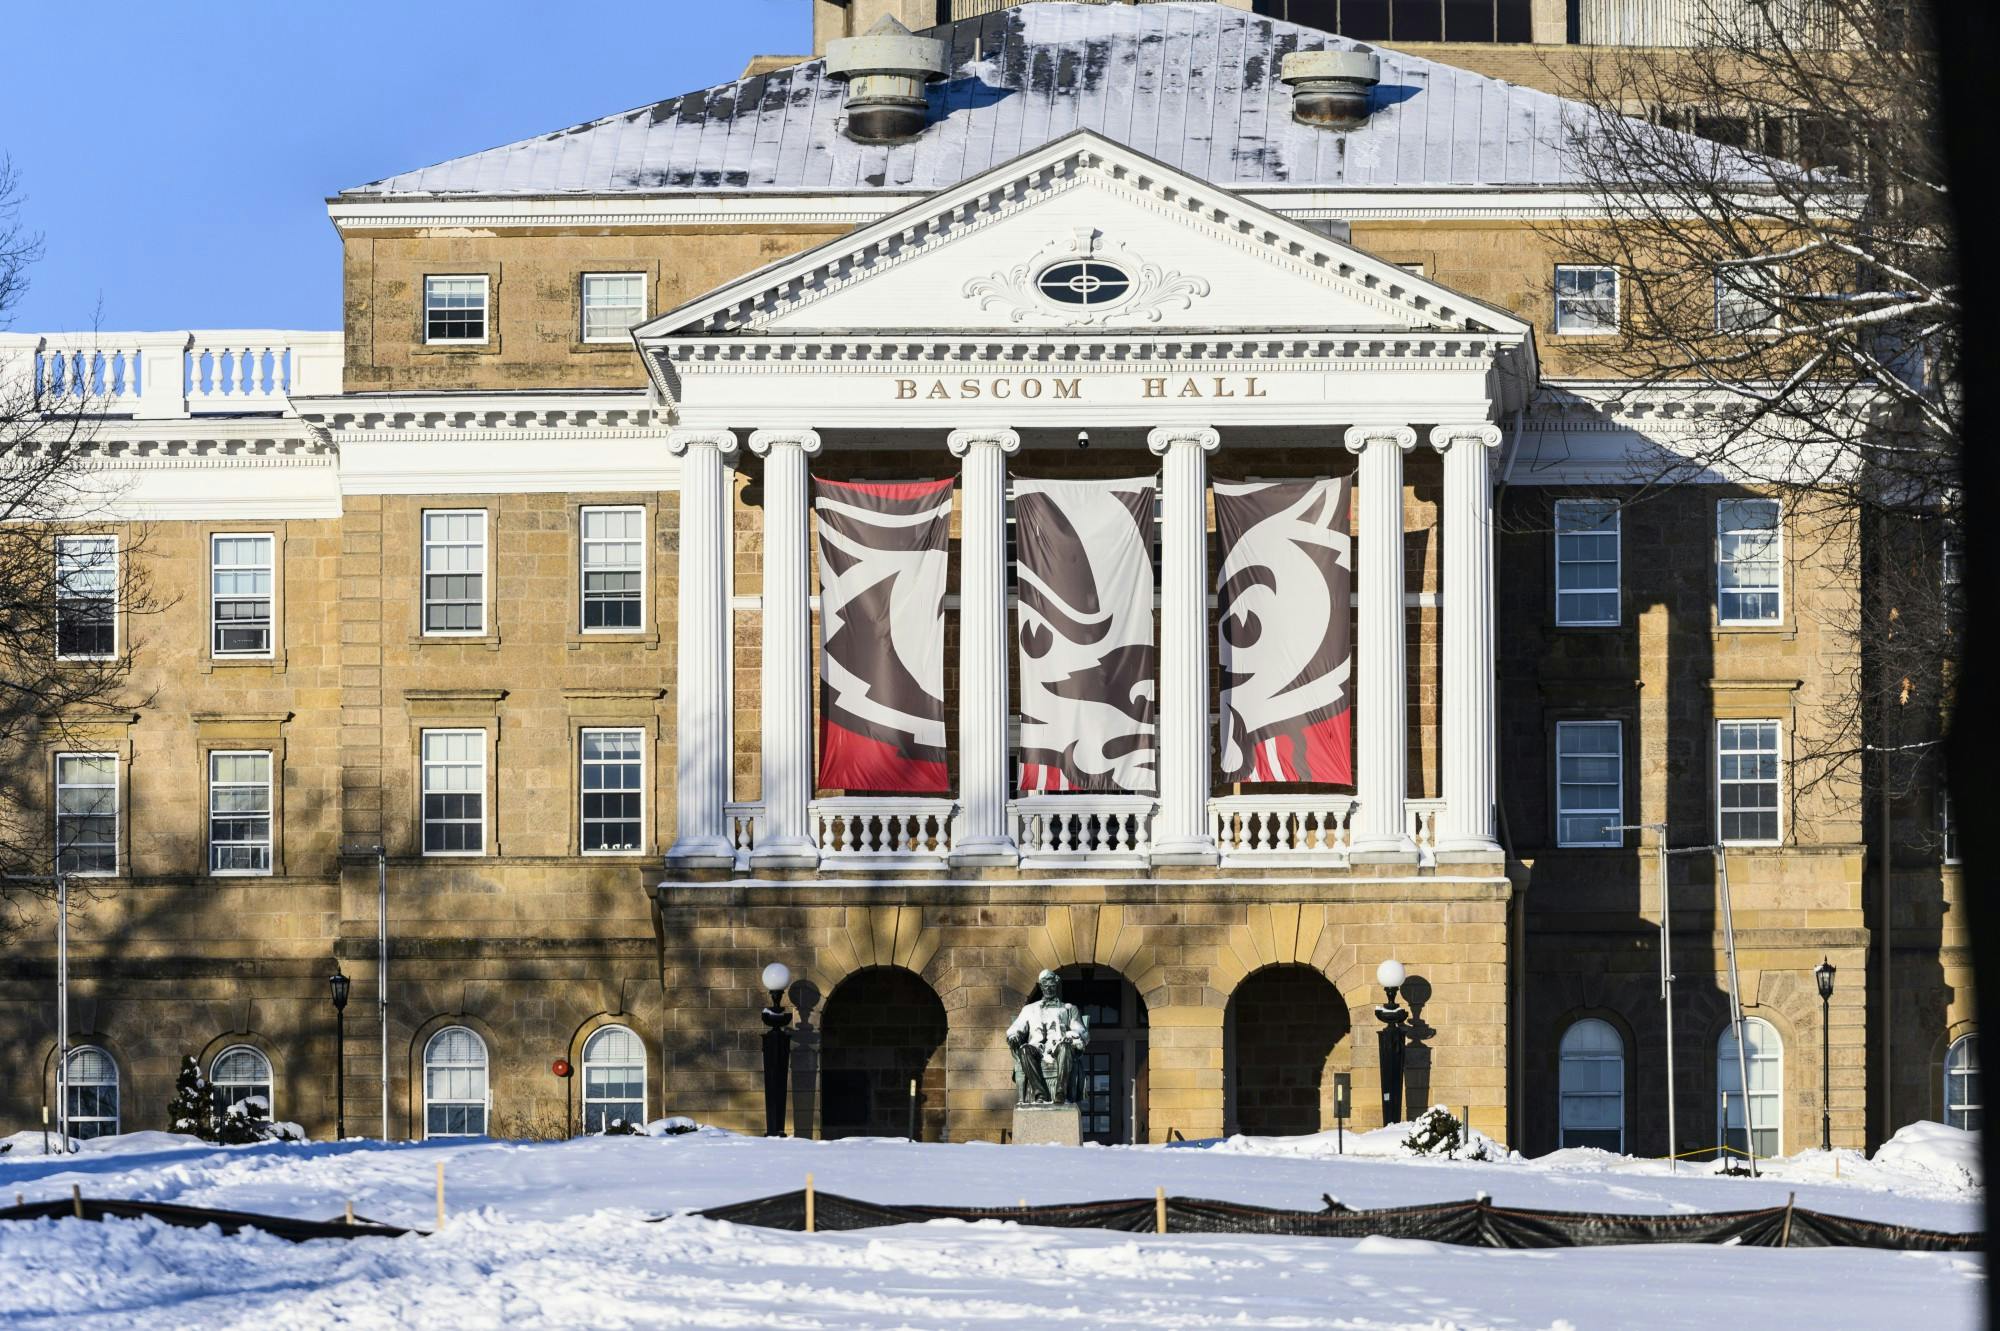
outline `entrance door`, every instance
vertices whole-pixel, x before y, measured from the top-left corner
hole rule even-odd
[[[1145,1008],[1133,986],[1118,973],[1097,967],[1081,966],[1062,970],[1063,999],[1077,1006],[1088,1018],[1092,1038],[1081,1059],[1083,1069],[1082,1138],[1110,1146],[1144,1139],[1146,1090],[1147,1032]]]

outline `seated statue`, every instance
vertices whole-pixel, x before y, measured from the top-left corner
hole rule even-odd
[[[1081,1098],[1081,1063],[1077,1056],[1089,1043],[1088,1020],[1075,1005],[1062,1001],[1060,977],[1052,970],[1043,970],[1037,980],[1041,997],[1025,1005],[1004,1034],[1012,1054],[1018,1104],[1077,1104]]]

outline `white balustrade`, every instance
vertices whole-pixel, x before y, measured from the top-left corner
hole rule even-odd
[[[825,868],[912,868],[941,867],[947,862],[953,843],[954,803],[948,799],[840,797],[812,801],[808,829]]]
[[[1354,802],[1351,796],[1331,794],[1253,794],[1213,798],[1209,803],[1211,831],[1225,862],[1249,861],[1346,867]]]
[[[1094,867],[1145,867],[1151,850],[1151,821],[1157,802],[1149,795],[1052,794],[1021,797],[1009,802],[1009,822],[1024,866],[1076,865]]]
[[[734,869],[741,870],[748,869],[751,854],[756,848],[759,829],[764,813],[762,803],[731,802],[724,805],[725,834],[734,856]]]
[[[46,411],[81,411],[87,414],[140,419],[175,419],[197,414],[289,413],[291,397],[340,393],[342,386],[342,335],[337,332],[256,330],[0,335],[0,391],[25,383]]]
[[[1419,867],[1435,867],[1438,829],[1446,808],[1446,801],[1441,798],[1409,799],[1404,804],[1409,823],[1409,833],[1416,846]]]

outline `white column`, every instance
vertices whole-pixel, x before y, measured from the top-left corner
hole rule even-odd
[[[1415,445],[1415,431],[1406,425],[1357,425],[1345,432],[1345,447],[1358,455],[1357,497],[1360,537],[1356,658],[1358,670],[1355,728],[1357,806],[1352,823],[1351,851],[1355,859],[1415,857],[1405,806],[1407,775],[1406,728],[1407,715],[1403,498],[1403,455]]]
[[[1008,653],[1006,541],[1006,458],[1021,447],[1018,432],[1004,428],[952,431],[947,440],[952,453],[962,459],[959,710],[959,769],[961,808],[952,860],[959,865],[1016,864],[1019,855],[1007,820],[1008,776]]]
[[[808,459],[822,447],[818,433],[810,430],[758,430],[751,434],[748,447],[765,461],[763,492],[764,535],[761,626],[761,795],[763,808],[751,864],[759,868],[817,867],[819,857],[807,823],[814,782],[813,718],[810,691],[810,587],[807,541]]]
[[[1443,575],[1441,713],[1444,810],[1435,838],[1439,853],[1495,855],[1500,849],[1494,833],[1497,753],[1495,687],[1496,651],[1492,535],[1492,492],[1488,457],[1502,436],[1497,425],[1481,422],[1433,427],[1428,440],[1443,456]]]
[[[726,573],[730,557],[728,510],[730,499],[727,458],[738,448],[734,432],[717,430],[673,430],[668,436],[669,451],[681,459],[680,488],[677,674],[677,833],[667,859],[688,867],[730,867],[734,854],[724,819],[730,784],[728,669],[731,639]]]
[[[1211,766],[1208,691],[1209,675],[1206,546],[1206,459],[1219,446],[1219,432],[1206,427],[1160,427],[1148,433],[1149,449],[1164,460],[1161,548],[1161,590],[1157,765],[1159,804],[1152,832],[1154,864],[1213,864],[1219,861],[1208,818]]]

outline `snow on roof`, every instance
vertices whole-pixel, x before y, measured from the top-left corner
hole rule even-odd
[[[844,85],[826,78],[824,60],[813,60],[345,190],[343,197],[841,191],[929,192],[947,187],[1084,127],[1225,188],[1558,187],[1583,183],[1562,152],[1566,124],[1583,125],[1589,109],[1544,92],[1214,3],[1043,3],[998,11],[929,30],[948,43],[948,78],[930,87],[931,123],[915,141],[885,146],[858,145],[842,133]],[[1368,124],[1345,134],[1298,124],[1291,117],[1291,90],[1277,78],[1281,57],[1292,50],[1377,49],[1383,68]]]

